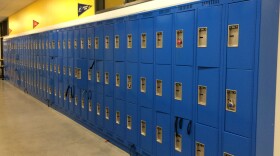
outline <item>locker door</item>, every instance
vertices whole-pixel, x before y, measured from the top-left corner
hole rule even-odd
[[[75,117],[79,119],[81,115],[81,101],[80,103],[81,99],[81,95],[82,89],[81,89],[77,86],[76,85],[72,88],[74,88],[74,98],[73,96],[74,102],[73,100],[74,106],[74,111]]]
[[[171,60],[172,40],[172,16],[173,18],[172,14],[167,14],[169,15],[162,15],[155,18],[155,46],[156,60],[156,64],[171,64]]]
[[[52,40],[52,46],[51,44],[52,48],[52,53],[54,57],[57,57],[58,55],[58,44],[57,46],[58,40],[58,34],[56,30],[55,29],[52,33],[52,37],[53,35]]]
[[[240,156],[251,156],[251,146],[250,139],[236,135],[230,133],[224,132],[223,139],[224,137],[223,144],[223,151],[222,151],[224,156],[229,156],[233,155]],[[226,155],[227,154],[229,155]]]
[[[220,66],[221,46],[221,38],[222,14],[222,7],[220,6],[212,6],[214,7],[209,7],[201,9],[198,10],[198,24],[197,33],[198,31],[197,38],[197,62],[198,66],[209,67],[218,67]]]
[[[92,88],[92,90],[96,90],[94,89],[95,87],[95,81],[96,83],[95,76],[96,75],[95,72],[96,74],[95,69],[95,60],[88,60],[88,66],[87,71],[88,69],[87,74],[88,84],[88,88]]]
[[[156,76],[154,82],[155,86],[155,90],[154,92],[156,105],[155,108],[156,110],[161,112],[170,113],[171,105],[170,106],[172,95],[171,75],[171,66],[169,65],[157,65],[156,68]]]
[[[126,115],[125,119],[126,125],[126,135],[127,141],[131,144],[133,144],[137,145],[137,135],[139,124],[137,118],[137,114],[138,110],[137,109],[137,105],[132,103],[127,102],[126,105]]]
[[[137,95],[139,87],[137,86],[139,86],[138,81],[139,83],[138,72],[138,64],[136,63],[126,63],[126,94],[126,98],[127,102],[134,103],[134,104],[137,103]]]
[[[111,135],[112,135],[114,131],[115,115],[113,105],[113,99],[114,98],[110,97],[105,96],[104,99],[104,111],[103,109],[104,114],[103,114],[105,119],[104,120],[104,126],[106,130],[107,133]]]
[[[97,25],[99,26],[96,26],[94,31],[95,31],[94,45],[95,51],[95,56],[96,60],[103,60],[104,54],[104,39],[103,34],[104,36],[103,31],[103,26],[101,25]]]
[[[154,75],[153,64],[140,64],[140,71],[139,76],[140,86],[138,90],[139,90],[139,97],[138,101],[140,106],[143,106],[147,108],[153,108],[154,98]]]
[[[95,113],[97,124],[97,126],[101,129],[103,129],[104,117],[104,108],[103,99],[103,95],[101,94],[97,94],[97,96],[95,106],[96,111]]]
[[[114,92],[115,96],[115,98],[123,100],[127,99],[126,98],[126,87],[127,89],[126,82],[126,78],[125,67],[125,63],[123,62],[115,62],[115,70],[114,74],[115,84],[114,82],[115,87],[113,88],[115,88]]]
[[[114,39],[113,35],[114,33],[114,25],[112,24],[108,25],[105,25],[104,28],[104,41],[100,41],[103,42],[104,42],[104,60],[113,60],[113,53],[114,41],[113,43]]]
[[[81,49],[80,44],[80,29],[79,27],[75,27],[74,32],[73,46],[74,48],[74,57],[75,59],[79,59],[80,57],[80,47]]]
[[[114,127],[117,138],[121,140],[122,141],[124,141],[125,137],[125,129],[126,123],[125,114],[126,116],[125,109],[125,101],[120,100],[116,99],[115,102],[115,125]]]
[[[63,31],[61,30],[60,29],[57,33],[58,37],[57,42],[57,56],[59,57],[63,57]]]
[[[195,155],[198,156],[218,156],[218,140],[219,136],[218,134],[218,130],[214,128],[198,124],[196,124],[195,135]]]
[[[63,33],[63,40],[61,45],[63,50],[63,56],[64,58],[68,57],[68,50],[67,52],[68,46],[66,45],[68,45],[67,30],[68,29],[64,29],[62,33]]]
[[[88,79],[88,64],[87,60],[83,59],[77,59],[76,62],[77,63],[74,70],[75,74],[75,78],[78,86],[83,89],[87,89],[88,85],[87,81]]]
[[[194,11],[186,11],[188,12],[184,12],[176,13],[174,17],[175,19],[175,24],[173,32],[175,33],[175,41],[172,42],[174,42],[176,46],[174,54],[175,56],[175,64],[178,65],[188,65],[192,66],[193,64],[193,58],[194,48],[193,50],[194,38],[195,34],[194,27],[194,20],[195,16]]]
[[[95,105],[94,106],[95,102],[94,93],[91,87],[88,91],[88,116],[87,120],[90,125],[95,126],[96,124],[96,107],[94,107]]]
[[[252,99],[253,93],[253,72],[249,70],[243,70],[231,69],[227,71],[226,96],[225,105],[226,108],[225,113],[225,131],[240,135],[246,137],[251,137],[252,129],[253,103]]]
[[[139,51],[140,55],[140,59],[141,63],[153,63],[154,61],[154,25],[153,21],[155,20],[152,18],[148,18],[146,19],[142,19],[139,26],[139,36],[137,37],[140,37],[140,49]]]
[[[154,136],[153,138],[154,133],[153,122],[153,114],[152,109],[148,109],[148,108],[141,107],[140,110],[140,121],[137,123],[140,123],[139,127],[140,127],[139,133],[138,133],[140,137],[140,146],[143,151],[148,154],[152,155],[153,153],[153,144]]]
[[[174,133],[171,134],[175,134],[173,136],[174,141],[172,144],[174,155],[175,156],[184,156],[191,155],[193,150],[192,149],[194,133],[191,131],[195,128],[192,128],[192,121],[181,118],[174,118],[174,124],[173,122],[174,128]]]
[[[63,108],[64,107],[63,94],[64,96],[63,92],[64,93],[63,87],[64,85],[62,81],[59,81],[59,85],[58,89],[59,87],[58,94],[58,98],[59,98],[58,102],[59,108]]]
[[[88,105],[89,107],[88,102],[88,90],[82,89],[81,92],[81,97],[80,102],[81,100],[80,104],[81,102],[81,117],[82,121],[86,122],[88,118],[88,112],[89,108]]]
[[[192,119],[192,106],[193,94],[192,92],[193,88],[192,89],[193,83],[193,76],[192,67],[184,66],[175,66],[174,71],[174,80],[173,85],[174,93],[173,98],[174,114],[177,116],[188,119]]]
[[[126,36],[125,34],[126,26],[124,22],[124,19],[120,18],[122,19],[118,19],[118,20],[114,25],[114,57],[115,61],[124,61],[125,59],[125,55],[126,47],[127,45],[125,41],[126,41]]]
[[[105,96],[108,96],[113,97],[114,93],[113,94],[114,84],[114,77],[113,70],[114,66],[113,61],[104,61],[104,91]]]
[[[138,62],[138,55],[139,37],[138,31],[139,27],[139,22],[138,20],[135,20],[131,21],[127,21],[126,24],[126,61],[131,62]]]
[[[256,17],[256,1],[244,1],[246,2],[235,3],[229,4],[228,15],[228,27],[227,60],[227,68],[233,68],[252,69],[254,64],[254,60],[255,56],[254,55],[255,47]]]
[[[67,57],[69,58],[73,58],[74,54],[73,55],[74,51],[74,33],[72,29],[73,28],[68,28],[67,37],[67,41],[68,39],[67,44],[67,49],[68,47],[67,52]]]
[[[197,120],[199,123],[218,128],[219,114],[219,110],[220,96],[219,86],[220,80],[219,69],[215,68],[199,68],[198,75],[198,87],[197,85],[198,92],[198,96],[197,94],[198,101]]]
[[[156,155],[159,156],[170,156],[170,151],[171,141],[170,134],[171,136],[170,125],[170,115],[162,113],[156,113],[156,126],[155,128],[156,136],[155,140],[156,144]]]
[[[57,71],[58,79],[60,82],[63,81],[63,76],[64,78],[63,71],[63,58],[62,57],[58,57],[57,60]]]
[[[94,28],[90,26],[86,28],[88,29],[86,31],[87,39],[87,45],[85,45],[87,48],[87,57],[90,59],[95,59],[94,54],[95,54],[94,51],[94,36],[95,38],[94,32]]]
[[[100,94],[103,94],[103,88],[104,80],[103,65],[103,61],[96,61],[96,66],[95,81],[96,79],[95,84],[96,88],[96,92]]]
[[[50,31],[48,33],[48,54],[51,58],[52,57],[54,56],[52,43],[54,43],[54,38],[53,33],[54,32]],[[30,49],[31,47],[31,52],[33,55],[33,49],[32,40],[30,44],[31,44],[30,47],[31,45]]]
[[[87,29],[85,28],[81,28],[80,31],[80,38],[78,42],[80,49],[80,58],[85,59],[89,58],[88,57],[87,49],[88,47],[87,41],[88,43],[87,39],[87,35],[86,32],[87,34]]]

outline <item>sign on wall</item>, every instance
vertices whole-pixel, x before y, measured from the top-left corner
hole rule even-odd
[[[92,5],[90,5],[82,4],[78,3],[78,16],[79,16],[92,7]]]
[[[34,20],[33,21],[33,30],[36,26],[40,25],[38,24],[40,23]]]

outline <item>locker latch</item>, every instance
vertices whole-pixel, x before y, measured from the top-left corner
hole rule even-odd
[[[84,38],[81,38],[80,43],[81,49],[84,49]]]
[[[109,73],[107,72],[105,72],[105,84],[108,85],[109,83]]]
[[[57,70],[58,74],[60,74],[60,65],[58,65]]]
[[[163,46],[163,32],[157,32],[156,35],[156,48],[162,48]]]
[[[100,116],[101,108],[100,109],[100,105],[101,104],[97,103],[97,115]]]
[[[183,30],[176,30],[176,48],[183,48]]]
[[[89,112],[93,111],[92,110],[92,101],[90,99],[88,100]]]
[[[128,115],[127,116],[127,129],[131,130],[132,128],[132,117]]]
[[[82,98],[81,102],[81,106],[83,110],[85,105],[84,102],[84,98]]]
[[[156,80],[156,95],[158,96],[162,96],[162,80]]]
[[[77,107],[78,103],[78,96],[75,96],[75,104]]]
[[[174,88],[174,93],[175,95],[174,96],[176,100],[182,100],[182,83],[176,82],[175,81]]]
[[[196,143],[196,156],[205,156],[205,145],[201,143],[197,142]]]
[[[72,70],[70,66],[68,69],[68,75],[71,76],[72,76]]]
[[[162,143],[162,135],[163,131],[162,133],[162,128],[158,126],[156,128],[156,140],[158,143]]]
[[[119,48],[119,44],[120,40],[119,42],[120,38],[119,40],[119,35],[116,35],[115,38],[115,47],[116,49]]]
[[[140,86],[140,90],[142,93],[146,93],[146,78],[145,77],[141,77],[140,80],[140,84],[141,82]]]
[[[55,41],[53,39],[52,44],[52,49],[55,49]]]
[[[91,37],[88,37],[88,49],[91,49]]]
[[[236,108],[237,106],[237,102],[236,104],[237,100],[237,91],[235,90],[231,90],[227,89],[226,92],[226,110],[232,112],[236,112],[237,108]]]
[[[127,89],[132,89],[132,77],[133,76],[129,75],[127,77]]]
[[[120,74],[118,73],[116,73],[116,78],[115,79],[116,83],[116,87],[119,87],[120,85]]]
[[[97,37],[95,37],[95,49],[99,49],[99,38]]]
[[[234,156],[234,155],[224,152],[223,156]]]
[[[116,113],[116,124],[120,124],[120,112],[118,110]]]
[[[71,49],[71,40],[68,40],[68,49]]]
[[[100,73],[98,71],[96,74],[96,80],[99,84],[100,80]]]
[[[141,135],[146,136],[146,122],[143,120],[141,120]]]
[[[105,117],[108,121],[109,119],[109,108],[107,106],[105,109]]]
[[[179,152],[182,152],[182,136],[177,134],[175,134],[175,150]]]
[[[199,28],[198,29],[198,47],[207,47],[207,33],[208,35],[207,30],[208,30],[207,27],[201,27]]]
[[[198,88],[198,104],[201,105],[206,106],[207,94],[207,87],[205,86],[199,85]]]
[[[63,44],[63,49],[66,49],[66,41],[64,39]]]
[[[88,80],[91,80],[92,76],[92,70],[90,69],[88,69]]]
[[[109,36],[105,36],[105,49],[109,49]]]
[[[146,42],[147,44],[147,38],[146,33],[142,33],[141,36],[141,48],[146,48],[146,44],[147,46]]]
[[[132,34],[128,34],[127,37],[127,48],[132,48]]]
[[[59,39],[58,44],[58,49],[61,49],[61,43]]]
[[[77,40],[75,38],[74,43],[74,49],[77,49]]]
[[[228,47],[238,47],[239,43],[239,25],[237,24],[233,24],[235,25],[229,25],[228,28]]]

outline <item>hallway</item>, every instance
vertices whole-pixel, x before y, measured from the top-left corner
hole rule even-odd
[[[0,80],[0,155],[3,156],[127,156],[128,154],[112,144],[107,142],[102,138],[73,121],[65,116],[41,103],[41,102],[26,94],[5,81]]]

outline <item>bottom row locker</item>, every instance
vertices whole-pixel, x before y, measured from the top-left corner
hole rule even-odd
[[[82,88],[81,95],[81,120],[85,122],[86,120],[87,122],[88,116],[88,109],[89,111],[88,106],[88,91],[83,89]]]
[[[252,156],[251,149],[250,139],[244,137],[229,133],[225,132],[224,131],[223,140],[223,156]]]
[[[124,118],[125,112],[125,101],[120,100],[116,99],[115,102],[115,128],[114,126],[116,136],[118,140],[123,141],[125,140],[125,126],[124,128],[125,124],[125,116]]]
[[[104,117],[103,119],[104,114],[102,113],[103,111],[103,107],[104,109],[103,104],[103,95],[101,94],[97,94],[96,101],[96,119],[97,127],[102,130],[103,128],[103,123]]]
[[[114,109],[113,108],[113,97],[105,97],[104,100],[104,118],[105,116],[104,125],[105,129],[107,133],[108,134],[112,135],[114,130],[114,120],[115,122],[113,112]]]
[[[161,113],[157,113],[156,116],[156,151],[156,155],[159,156],[170,156],[170,144],[171,140],[170,135],[170,115],[168,114]]]
[[[153,113],[152,109],[148,109],[148,108],[141,107],[140,110],[140,132],[137,134],[140,134],[140,146],[143,152],[146,153],[148,154],[146,155],[152,155],[153,151],[154,133],[153,128]]]
[[[137,105],[132,103],[128,103],[127,101],[126,106],[126,139],[130,145],[137,145],[137,131],[138,127],[137,112]]]
[[[94,98],[94,93],[91,88],[88,90],[88,102],[87,100],[88,104],[88,113],[87,120],[90,125],[93,126],[96,124],[95,115],[96,110],[94,106],[93,108],[93,104],[95,103]]]

